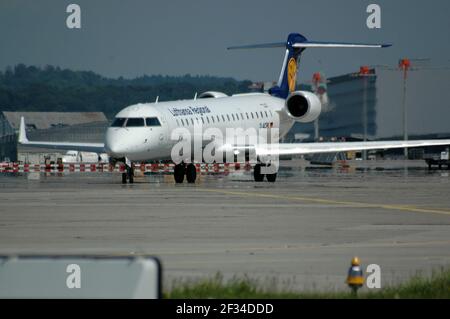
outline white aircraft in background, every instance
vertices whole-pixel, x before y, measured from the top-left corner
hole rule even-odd
[[[270,48],[281,47],[285,48],[285,54],[280,75],[277,85],[269,90],[269,94],[261,93],[236,94],[231,96],[218,92],[206,92],[191,100],[185,100],[137,104],[126,107],[117,114],[111,126],[106,130],[105,143],[86,143],[31,141],[26,138],[25,122],[22,116],[19,135],[19,143],[39,147],[87,151],[100,153],[105,152],[109,155],[112,162],[125,162],[128,171],[122,175],[122,182],[133,182],[133,162],[171,160],[171,150],[179,141],[171,139],[171,132],[176,129],[183,128],[194,134],[194,126],[200,124],[204,128],[217,128],[224,132],[226,128],[241,128],[245,129],[275,128],[279,130],[279,138],[285,136],[295,122],[307,123],[316,120],[321,112],[321,103],[314,93],[303,91],[295,91],[298,61],[301,54],[306,48],[383,48],[391,45],[375,44],[336,43],[310,41],[300,34],[293,33],[289,35],[286,42],[230,47],[230,49]],[[227,151],[253,153],[258,160],[266,156],[275,155],[293,155],[334,152],[446,145],[450,145],[450,139],[442,140],[389,141],[363,142],[301,143],[279,143],[275,149],[270,144],[264,143],[241,145],[225,145],[225,141],[221,140],[214,141],[217,147],[226,147]],[[196,181],[196,170],[193,162],[185,161],[175,165],[174,178],[177,183],[182,183],[185,177],[190,184]],[[267,164],[260,160],[254,167],[254,181],[263,181],[265,176],[270,183],[276,180],[277,173],[263,174],[261,168]],[[202,146],[211,141],[202,141]]]
[[[62,163],[107,163],[109,162],[109,158],[107,154],[105,153],[100,153],[100,154],[93,152],[85,152],[73,150],[69,150],[63,155],[62,159]]]

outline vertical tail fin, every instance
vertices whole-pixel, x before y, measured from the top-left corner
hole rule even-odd
[[[20,121],[19,132],[18,140],[19,144],[24,144],[28,143],[28,139],[26,133],[26,129],[24,117],[22,116]]]
[[[269,90],[269,94],[282,98],[288,98],[289,94],[295,90],[298,67],[301,54],[306,48],[376,48],[389,47],[389,44],[369,44],[353,43],[331,42],[320,42],[307,40],[303,35],[296,33],[290,33],[286,42],[281,42],[260,44],[228,47],[228,49],[242,49],[265,48],[270,48],[285,47],[286,49],[282,67],[277,85]]]
[[[283,98],[287,98],[287,97],[291,92],[295,91],[298,68],[298,66],[301,54],[305,49],[303,48],[295,48],[292,44],[299,43],[303,43],[308,41],[304,36],[296,33],[291,33],[288,37],[286,44],[285,43],[286,49],[285,56],[279,78],[276,86],[270,89],[270,94],[276,96]]]

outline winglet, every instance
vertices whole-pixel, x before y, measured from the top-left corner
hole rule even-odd
[[[19,132],[18,141],[20,144],[24,144],[28,143],[28,139],[26,135],[26,129],[24,117],[22,115],[20,122]]]

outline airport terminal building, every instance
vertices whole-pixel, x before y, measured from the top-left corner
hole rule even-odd
[[[14,128],[10,124],[4,116],[4,112],[0,112],[0,162],[8,162],[13,161],[11,162],[17,161],[17,143],[16,132]]]
[[[357,72],[327,79],[328,104],[318,120],[319,136],[324,140],[329,140],[333,138],[363,139],[365,131],[368,140],[403,139],[403,105],[406,105],[407,130],[409,138],[413,139],[422,138],[437,138],[450,137],[450,91],[447,86],[450,81],[450,68],[417,68],[413,65],[407,72],[405,81],[403,70],[399,68],[381,67],[368,68],[366,73]],[[297,140],[301,137],[306,140],[312,140],[316,139],[314,124],[310,123],[306,124],[296,123],[285,141]]]

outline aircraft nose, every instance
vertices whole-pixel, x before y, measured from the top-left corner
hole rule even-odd
[[[107,152],[110,156],[118,157],[122,157],[125,156],[126,150],[126,145],[124,139],[124,138],[121,133],[109,128],[107,131],[105,141],[105,148]]]
[[[110,143],[106,143],[106,148],[107,152],[109,155],[119,157],[124,156],[125,150],[125,148],[118,144],[114,142],[108,142]]]

